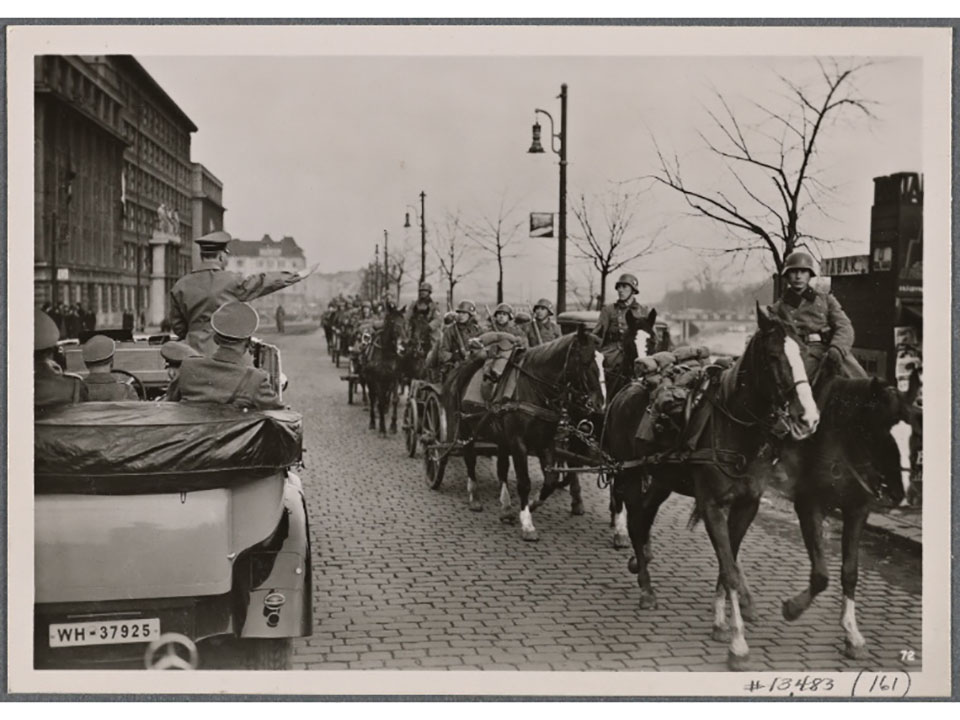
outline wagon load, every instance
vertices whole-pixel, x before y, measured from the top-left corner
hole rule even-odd
[[[201,489],[228,485],[232,477],[274,474],[299,462],[302,451],[302,416],[289,410],[243,411],[227,405],[175,403],[86,403],[62,407],[35,419],[35,489],[37,493],[138,493]]]

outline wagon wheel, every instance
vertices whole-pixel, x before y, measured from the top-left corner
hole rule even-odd
[[[418,437],[420,430],[419,425],[420,415],[416,398],[411,394],[407,399],[404,411],[402,426],[405,438],[405,444],[409,457],[414,458],[416,455],[418,444]]]
[[[424,458],[426,478],[428,485],[431,489],[438,489],[443,479],[449,453],[449,445],[452,441],[447,432],[446,416],[437,394],[430,393],[425,403],[424,407],[422,424],[424,437]]]

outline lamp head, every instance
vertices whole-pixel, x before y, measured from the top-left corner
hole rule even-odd
[[[539,122],[535,122],[532,127],[532,143],[527,153],[536,154],[545,153],[541,143],[541,126]]]
[[[406,211],[405,216],[405,222],[403,226],[405,228],[409,228],[411,227],[410,218],[410,213]]]

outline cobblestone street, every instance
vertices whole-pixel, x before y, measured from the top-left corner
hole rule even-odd
[[[280,345],[290,386],[284,399],[304,415],[306,468],[301,472],[309,506],[313,548],[315,629],[313,637],[296,641],[293,667],[301,669],[602,670],[726,670],[727,646],[710,639],[716,560],[703,526],[686,529],[692,502],[676,495],[665,503],[654,527],[655,558],[651,571],[660,602],[657,610],[640,611],[636,578],[626,570],[630,551],[612,548],[606,492],[598,489],[592,475],[582,476],[586,515],[571,516],[569,494],[561,491],[534,514],[541,541],[523,543],[518,526],[499,523],[498,489],[491,461],[478,461],[485,509],[477,514],[467,510],[463,462],[453,457],[439,491],[427,488],[421,455],[408,459],[400,434],[383,439],[368,429],[366,408],[347,405],[347,386],[327,355],[321,332],[267,338]],[[863,543],[857,607],[860,629],[867,641],[867,657],[859,661],[844,659],[839,582],[839,527],[832,519],[825,527],[830,560],[830,586],[802,618],[791,624],[781,619],[780,602],[806,586],[809,565],[792,510],[782,501],[765,501],[740,554],[758,606],[759,620],[746,626],[752,667],[758,670],[902,669],[901,651],[913,651],[920,667],[920,556],[870,533]]]

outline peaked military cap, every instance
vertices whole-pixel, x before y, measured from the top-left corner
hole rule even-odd
[[[56,346],[61,334],[56,324],[48,314],[38,309],[35,314],[35,328],[34,326],[35,337],[34,350],[37,351],[48,349]]]
[[[113,357],[115,353],[115,342],[109,337],[102,335],[95,335],[85,342],[82,349],[82,360],[87,364],[104,362]]]
[[[180,365],[185,358],[200,356],[199,352],[185,342],[175,341],[171,341],[161,345],[161,355],[167,362],[176,365]]]
[[[234,340],[248,340],[256,330],[259,324],[259,317],[255,309],[248,303],[236,301],[231,301],[221,306],[211,317],[211,327],[217,335]]]
[[[202,249],[226,250],[229,243],[232,239],[231,235],[225,231],[219,230],[205,235],[197,239],[196,242]]]

